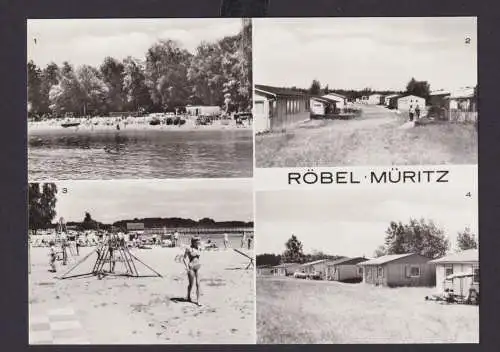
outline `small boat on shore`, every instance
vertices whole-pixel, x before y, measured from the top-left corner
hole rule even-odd
[[[157,118],[152,119],[149,123],[149,124],[153,126],[160,125],[161,123],[161,121]]]
[[[65,122],[67,123],[63,123],[60,125],[64,128],[71,127],[76,127],[80,125],[80,122]]]

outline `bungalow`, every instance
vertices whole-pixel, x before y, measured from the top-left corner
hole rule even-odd
[[[377,285],[381,285],[390,287],[405,286],[433,286],[435,283],[435,272],[434,265],[429,263],[430,259],[419,254],[412,253],[402,254],[387,255],[357,264],[363,268],[363,282]]]
[[[338,260],[332,261],[327,264],[327,277],[329,280],[342,281],[348,281],[357,280],[361,281],[363,276],[363,272],[362,267],[358,266],[357,264],[367,261],[369,259],[362,257],[356,257],[354,258],[343,258]]]
[[[310,101],[309,96],[301,91],[284,88],[280,88],[262,85],[254,85],[254,128],[256,133],[267,131],[278,130],[310,119]]]
[[[388,95],[384,97],[384,105],[388,107],[389,107],[391,100],[391,99],[394,100],[394,98],[398,98],[400,96],[397,94],[390,94],[392,95]]]
[[[372,105],[377,105],[381,103],[381,99],[384,97],[380,94],[372,94],[367,97],[366,103]]]
[[[300,264],[296,263],[282,263],[284,264],[280,264],[273,267],[274,272],[272,273],[276,276],[288,276],[293,275],[298,268],[299,268]]]
[[[450,91],[441,89],[442,90],[438,90],[430,92],[429,100],[429,104],[434,107],[443,108],[448,108],[448,98],[451,94]]]
[[[426,100],[423,98],[413,95],[407,95],[405,96],[401,96],[401,97],[397,99],[397,109],[401,111],[407,111],[411,108],[415,109],[418,105],[421,110],[425,110],[424,109],[426,105]]]
[[[321,259],[323,260],[318,260],[311,262],[302,264],[298,269],[300,271],[307,274],[312,274],[316,273],[319,274],[322,279],[326,278],[327,277],[328,259]]]
[[[474,88],[468,88],[463,88],[452,92],[445,98],[448,102],[448,106],[450,110],[469,111],[476,111],[475,103],[475,99]]]
[[[196,105],[198,106],[187,105],[186,107],[186,111],[188,115],[195,116],[211,116],[220,115],[222,111],[220,107],[218,106],[206,106]]]
[[[321,96],[323,97],[336,102],[336,108],[339,109],[344,109],[347,105],[347,97],[344,96],[336,93],[328,93],[328,94]]]
[[[319,117],[323,117],[327,115],[336,111],[337,109],[337,105],[338,101],[327,97],[312,97],[310,100],[311,114],[310,112],[311,118]]]
[[[400,95],[396,95],[388,97],[387,102],[387,107],[390,109],[397,109],[398,103],[398,99],[402,96]]]
[[[261,265],[256,267],[256,274],[260,276],[264,276],[273,275],[273,273],[274,271],[272,266],[270,265]]]
[[[439,292],[444,292],[445,288],[453,289],[456,294],[467,295],[469,289],[474,288],[479,293],[479,254],[477,249],[470,249],[433,260],[430,262],[436,265],[436,287]]]

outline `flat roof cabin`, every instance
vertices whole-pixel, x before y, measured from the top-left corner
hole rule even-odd
[[[472,287],[479,293],[479,253],[477,249],[472,249],[448,255],[431,261],[431,263],[435,264],[436,278],[436,287],[438,292],[444,292],[445,289],[453,289],[456,294],[466,295]]]
[[[261,85],[254,85],[254,126],[255,132],[273,131],[280,130],[310,119],[310,99],[309,95],[298,90]]]
[[[357,257],[353,258],[343,258],[338,260],[332,261],[327,264],[328,269],[327,276],[329,280],[340,281],[361,281],[363,276],[363,272],[362,267],[358,266],[357,264],[367,261],[369,259],[362,257]]]
[[[435,269],[433,264],[429,263],[430,258],[414,253],[407,254],[399,254],[387,255],[363,262],[358,265],[363,267],[363,282],[371,284],[391,287],[406,286],[435,286]]]

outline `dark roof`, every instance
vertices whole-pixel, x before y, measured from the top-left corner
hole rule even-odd
[[[276,96],[308,96],[308,94],[301,91],[295,90],[288,88],[283,88],[275,87],[264,85],[260,85],[256,84],[254,87],[255,90],[258,90],[264,93],[265,93]]]
[[[352,265],[367,261],[369,260],[368,258],[360,257],[355,257],[353,258],[342,258],[331,262],[327,265]]]

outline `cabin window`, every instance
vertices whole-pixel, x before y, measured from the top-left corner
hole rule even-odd
[[[445,268],[445,277],[449,277],[448,276],[453,274],[453,265],[446,265]]]
[[[420,277],[420,267],[416,266],[412,266],[411,268],[410,266],[410,277]]]
[[[479,283],[479,268],[474,268],[473,275],[473,282],[475,283]]]
[[[378,275],[379,277],[383,277],[383,267],[378,267]]]
[[[254,105],[255,110],[255,114],[264,114],[264,102],[262,101],[256,101]]]

